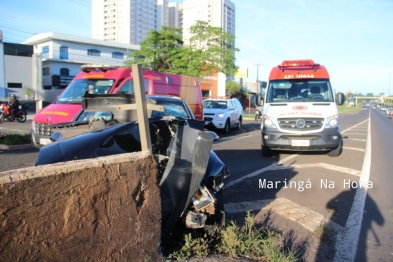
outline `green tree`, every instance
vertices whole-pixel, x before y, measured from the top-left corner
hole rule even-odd
[[[372,94],[374,93],[367,93],[367,95],[365,96],[371,97],[375,96]]]
[[[211,75],[212,73],[221,72],[227,75],[232,75],[238,68],[235,64],[235,52],[240,50],[234,46],[235,38],[232,34],[227,33],[220,27],[211,27],[207,22],[201,21],[197,21],[196,24],[190,27],[191,37],[189,41],[189,46],[194,50],[198,50],[200,55],[197,57],[202,68],[201,75]]]
[[[183,51],[183,42],[181,34],[181,29],[172,27],[163,26],[160,31],[153,30],[149,31],[148,35],[145,40],[141,41],[141,49],[132,53],[128,56],[129,59],[125,61],[125,65],[130,68],[132,64],[140,63],[144,69],[150,69],[161,72],[180,73],[178,74],[185,73],[177,66],[179,65],[178,61],[184,56]]]
[[[225,32],[219,27],[212,27],[205,22],[199,21],[189,29],[192,35],[189,46],[182,43],[181,28],[176,28],[163,26],[160,31],[155,30],[151,30],[146,39],[142,41],[140,50],[136,51],[129,55],[124,65],[130,68],[132,64],[140,63],[144,69],[151,69],[157,71],[178,74],[192,75],[200,77],[214,73],[221,72],[227,75],[232,75],[238,68],[235,64],[235,52],[240,50],[234,47],[234,36]]]
[[[228,81],[225,88],[226,92],[232,96],[230,97],[237,97],[241,95],[241,88],[239,84],[233,81]]]

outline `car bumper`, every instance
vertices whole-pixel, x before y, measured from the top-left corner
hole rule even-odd
[[[33,131],[35,130],[31,130],[31,139],[33,144],[36,148],[40,148],[46,145],[51,143],[50,136],[46,135],[41,135],[35,132]]]
[[[225,118],[221,119],[213,119],[205,117],[204,119],[205,123],[205,127],[208,128],[223,129],[225,128],[226,120]]]
[[[261,145],[269,148],[275,150],[283,150],[306,151],[328,151],[338,147],[339,143],[342,138],[339,128],[333,128],[325,129],[317,133],[305,134],[297,134],[281,132],[276,129],[269,129],[265,128],[261,130],[262,137],[262,141]]]

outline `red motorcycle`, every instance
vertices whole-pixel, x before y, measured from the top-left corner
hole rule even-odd
[[[26,107],[27,109],[28,107],[28,105],[20,105],[17,107],[19,108],[14,111],[14,115],[12,115],[11,109],[10,109],[8,104],[2,103],[0,109],[0,123],[1,123],[6,119],[11,122],[12,122],[16,119],[18,122],[22,123],[26,121],[27,117]]]

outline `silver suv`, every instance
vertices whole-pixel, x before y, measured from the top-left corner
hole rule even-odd
[[[241,129],[242,125],[243,108],[241,104],[238,99],[234,98],[230,99],[215,99],[207,99],[203,101],[203,109],[204,115],[205,127],[209,129],[217,129],[221,130],[225,133],[229,133],[230,129],[233,128]]]

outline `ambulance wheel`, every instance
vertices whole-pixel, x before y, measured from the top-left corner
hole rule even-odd
[[[272,150],[269,148],[265,146],[261,146],[262,155],[265,157],[269,157],[273,155],[274,154],[273,150]]]
[[[334,149],[329,152],[328,151],[328,156],[333,157],[337,157],[341,155],[342,151],[342,147],[343,143],[341,139],[340,138],[339,146],[338,144],[337,148]]]

